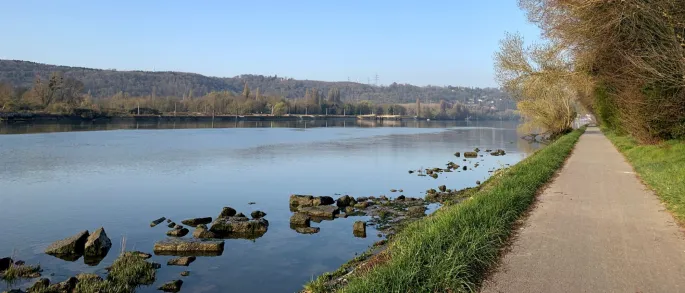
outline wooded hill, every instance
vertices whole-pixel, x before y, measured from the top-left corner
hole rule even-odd
[[[243,75],[227,78],[211,77],[193,73],[173,72],[122,71],[51,65],[19,60],[0,60],[0,82],[6,82],[16,87],[31,88],[37,75],[46,80],[52,72],[63,72],[65,77],[72,78],[83,82],[85,91],[94,97],[109,97],[121,92],[131,96],[171,96],[175,97],[200,96],[216,91],[228,90],[237,93],[242,92],[246,82],[252,90],[259,89],[263,95],[280,96],[287,98],[304,98],[307,89],[317,89],[325,93],[333,88],[337,88],[343,101],[369,100],[381,103],[414,103],[418,97],[423,101],[436,103],[441,100],[456,101],[466,104],[485,104],[491,101],[509,100],[507,94],[495,88],[483,88],[428,86],[421,87],[407,84],[394,83],[388,86],[376,86],[352,82],[331,82],[308,80],[300,80],[275,76],[251,75]]]

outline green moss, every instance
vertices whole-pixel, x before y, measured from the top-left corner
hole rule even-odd
[[[152,264],[146,261],[141,257],[131,254],[122,254],[112,265],[107,279],[123,286],[130,286],[134,287],[140,285],[147,285],[152,284],[155,280],[156,271]]]

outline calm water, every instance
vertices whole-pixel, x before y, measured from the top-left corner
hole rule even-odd
[[[487,179],[488,169],[518,162],[534,147],[518,139],[514,122],[442,123],[393,122],[376,128],[372,123],[324,122],[295,123],[275,124],[268,122],[215,125],[213,129],[206,124],[164,125],[157,124],[137,125],[12,125],[0,124],[0,137],[0,224],[0,257],[9,256],[43,266],[43,275],[59,282],[79,272],[93,272],[103,275],[121,249],[121,239],[126,237],[126,249],[152,252],[153,243],[165,238],[166,225],[149,228],[150,221],[162,216],[178,221],[193,217],[217,216],[223,206],[230,206],[246,214],[258,209],[266,212],[270,225],[267,234],[255,240],[227,239],[224,253],[217,257],[200,257],[188,267],[169,267],[165,265],[170,256],[153,256],[152,260],[163,264],[154,285],[142,288],[138,292],[155,292],[160,283],[179,278],[180,271],[189,270],[192,275],[183,278],[183,292],[293,292],[301,289],[303,284],[321,273],[335,269],[379,239],[371,226],[365,239],[352,237],[352,224],[362,216],[313,224],[322,231],[313,235],[301,235],[289,228],[288,196],[294,193],[322,195],[348,194],[355,196],[385,195],[394,196],[388,189],[404,189],[405,196],[422,197],[425,190],[442,184],[458,189],[475,185],[476,180]],[[85,265],[82,258],[73,262],[67,262],[42,253],[49,243],[86,229],[91,231],[103,226],[114,244],[108,256],[96,266]],[[469,151],[475,147],[505,149],[508,154],[502,157],[485,156],[479,167],[469,172],[442,173],[439,179],[409,175],[407,171],[431,167],[444,167],[449,160],[462,163],[452,155],[456,151]],[[75,130],[127,129],[107,131],[74,131]]]

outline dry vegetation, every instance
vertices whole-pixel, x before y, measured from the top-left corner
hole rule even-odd
[[[567,102],[578,103],[596,115],[605,126],[631,135],[642,142],[651,143],[667,139],[685,137],[685,46],[683,37],[685,33],[685,1],[671,0],[520,0],[519,4],[528,14],[529,20],[542,28],[547,44],[524,50],[518,47],[520,38],[509,37],[503,41],[502,50],[496,57],[500,80],[505,87],[519,98],[521,105],[530,104],[528,112],[522,106],[521,113],[553,132],[558,130],[558,125],[552,124],[549,120],[567,117]],[[557,113],[550,116],[549,109]]]

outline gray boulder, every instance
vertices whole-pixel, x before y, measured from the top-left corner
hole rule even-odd
[[[359,237],[364,238],[366,237],[366,223],[362,221],[356,221],[353,225],[353,233],[355,237]]]
[[[348,195],[346,195],[341,197],[336,200],[336,205],[341,208],[349,206],[354,206],[354,203],[355,205],[357,201],[352,197]]]
[[[253,211],[251,214],[251,216],[253,219],[257,219],[262,218],[266,216],[266,213],[258,210],[257,211]]]
[[[193,237],[199,239],[207,239],[220,238],[213,232],[208,230],[206,226],[202,225],[197,227],[196,228],[193,232]]]
[[[93,232],[87,239],[84,246],[84,255],[89,256],[105,256],[108,252],[112,245],[111,241],[108,237],[103,227],[101,227]]]
[[[219,254],[223,252],[224,248],[224,241],[213,241],[189,239],[182,239],[177,238],[173,239],[169,239],[158,242],[154,244],[154,250],[155,254],[181,254],[185,253],[189,254],[193,253],[198,254]]]
[[[75,235],[55,242],[50,245],[45,251],[45,253],[53,255],[79,255],[83,254],[85,244],[89,236],[89,232],[86,230]]]

